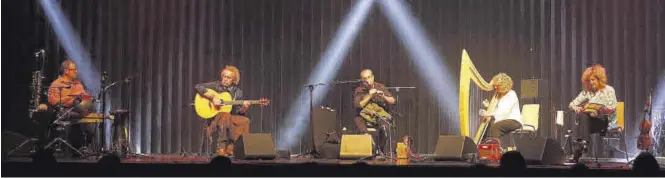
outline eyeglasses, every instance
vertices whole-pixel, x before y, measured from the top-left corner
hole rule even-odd
[[[77,68],[72,68],[70,69],[65,69],[68,70],[77,70]]]

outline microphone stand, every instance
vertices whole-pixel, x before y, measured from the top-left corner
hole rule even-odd
[[[102,147],[106,149],[106,122],[107,118],[106,109],[106,94],[109,88],[110,88],[121,82],[125,84],[128,84],[134,76],[127,77],[121,80],[116,81],[106,86],[106,82],[108,78],[108,74],[107,71],[104,71],[102,77],[101,88],[100,92],[102,105],[102,139],[103,139],[102,143]],[[106,150],[102,148],[102,153],[108,153],[116,150],[121,157],[125,156],[123,150],[122,143],[118,142],[120,139],[120,137],[128,137],[127,135],[123,136],[124,130],[124,122],[130,122],[126,119],[122,120],[124,118],[118,118],[118,122],[123,123],[123,131],[118,137],[117,128],[120,125],[113,124],[116,126],[112,126],[110,143],[111,148]],[[113,149],[116,147],[112,144],[114,143],[113,137],[116,137],[116,141],[118,145],[119,150]],[[129,138],[125,138],[125,142],[129,142]],[[123,117],[129,117],[127,114]]]
[[[106,81],[108,76],[108,72],[107,71],[103,71],[101,79],[100,96],[101,94],[101,111],[102,115],[101,130],[100,134],[101,136],[101,146],[102,148],[100,152],[103,156],[111,150],[107,148],[106,143],[106,117],[107,119],[106,110]]]
[[[311,149],[305,153],[303,153],[297,156],[298,157],[306,155],[308,155],[315,158],[319,158],[321,156],[318,152],[316,148],[316,145],[314,137],[315,135],[314,131],[313,114],[314,109],[313,104],[313,92],[315,88],[315,87],[319,86],[328,85],[339,84],[358,83],[362,81],[363,80],[351,80],[347,81],[338,81],[327,83],[322,83],[308,84],[303,86],[303,87],[307,87],[309,90],[309,96],[310,100],[309,103],[310,115],[309,122],[310,120],[311,141]]]
[[[389,155],[387,155],[389,158],[394,159],[395,157],[394,151],[392,145],[393,140],[392,138],[393,132],[396,128],[395,127],[395,120],[397,119],[402,115],[398,113],[399,109],[399,93],[400,89],[414,89],[417,87],[385,87],[385,89],[390,90],[395,90],[395,110],[396,110],[393,115],[395,116],[395,119],[392,119],[387,131],[388,133],[388,145]]]

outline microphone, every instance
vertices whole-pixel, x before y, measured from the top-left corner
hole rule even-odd
[[[105,82],[108,76],[108,72],[107,71],[103,71],[102,76],[101,80],[102,78],[102,82]]]
[[[39,57],[43,55],[45,52],[45,50],[44,49],[40,49],[40,50],[35,53],[34,52],[35,57]]]

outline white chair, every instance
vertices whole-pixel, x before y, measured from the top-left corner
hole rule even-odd
[[[540,105],[538,104],[524,104],[522,110],[521,114],[522,116],[522,127],[519,131],[530,131],[534,133],[537,131],[539,123],[539,113]]]
[[[536,132],[538,128],[539,122],[539,113],[540,105],[538,104],[524,104],[521,112],[522,120],[522,124],[521,128],[514,131],[510,133],[510,139],[513,147],[516,147],[514,136],[518,134],[522,135],[526,133],[527,134],[531,133],[533,138],[537,135]]]

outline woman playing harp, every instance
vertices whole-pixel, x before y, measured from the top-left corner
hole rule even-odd
[[[519,101],[516,94],[512,89],[512,79],[503,72],[494,76],[490,83],[486,82],[480,75],[473,64],[465,50],[463,50],[460,78],[460,98],[459,102],[461,135],[465,136],[469,136],[469,102],[470,80],[483,91],[495,91],[491,102],[487,104],[487,110],[481,110],[479,114],[485,118],[490,118],[494,117],[494,121],[486,120],[480,124],[474,140],[477,144],[481,142],[485,134],[488,127],[491,132],[489,136],[493,138],[497,138],[505,134],[520,128],[521,126],[521,115],[519,109]]]
[[[522,127],[521,118],[521,114],[519,108],[519,100],[516,94],[512,89],[513,83],[512,79],[506,73],[499,73],[493,77],[490,83],[494,88],[494,94],[487,110],[481,109],[478,114],[483,117],[492,117],[494,121],[490,125],[488,138],[499,138]]]

